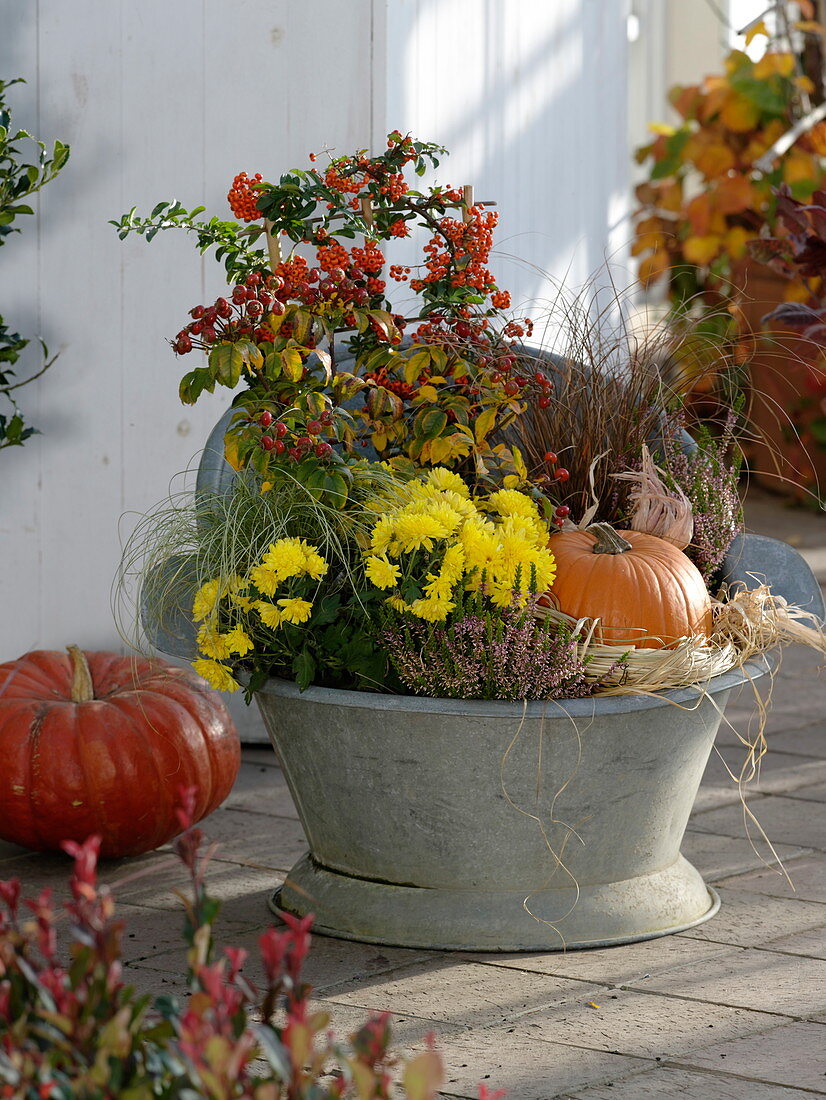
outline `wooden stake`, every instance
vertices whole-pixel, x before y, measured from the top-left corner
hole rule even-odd
[[[361,204],[362,215],[368,228],[372,229],[373,225],[373,221],[372,196],[368,195],[363,195],[360,200]]]
[[[265,231],[271,269],[275,272],[278,265],[282,262],[283,258],[281,247],[280,235],[273,235],[272,230],[273,222],[268,219],[264,219]]]
[[[474,203],[474,189],[473,185],[465,185],[463,188],[463,220],[466,224],[471,221],[471,215],[470,210]]]

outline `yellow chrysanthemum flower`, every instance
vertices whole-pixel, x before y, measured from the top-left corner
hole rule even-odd
[[[230,652],[243,656],[253,648],[253,642],[242,628],[236,626],[222,637],[226,645]]]
[[[386,598],[385,603],[398,612],[403,613],[409,610],[409,608],[405,601],[401,598],[396,596],[391,596]]]
[[[254,606],[264,624],[270,628],[275,629],[281,624],[282,618],[281,611],[273,604],[262,601],[255,601]]]
[[[458,543],[454,543],[448,547],[445,553],[441,567],[440,574],[453,585],[459,581],[464,573],[465,563],[465,554],[462,545]]]
[[[267,551],[261,559],[261,566],[273,573],[279,581],[302,575],[306,569],[306,543],[302,544],[302,540],[295,538],[284,538],[269,546]]]
[[[444,467],[435,467],[427,474],[427,483],[440,490],[450,490],[465,498],[469,498],[469,491],[467,486],[460,476],[454,472]]]
[[[399,582],[401,571],[398,566],[390,562],[386,556],[371,555],[365,559],[365,572],[369,580],[380,589],[392,588]]]
[[[281,609],[282,620],[297,625],[302,623],[308,620],[312,612],[312,603],[306,600],[299,598],[285,598],[277,601],[278,605]]]
[[[455,602],[442,599],[415,599],[408,609],[417,617],[430,622],[444,622],[449,612],[455,609]]]
[[[445,538],[448,533],[443,523],[436,518],[420,512],[397,516],[395,524],[395,536],[403,553],[422,548],[433,550],[433,540]]]
[[[217,610],[221,594],[221,577],[210,580],[200,587],[193,600],[193,617],[196,622],[202,621],[212,616]]]
[[[250,570],[249,577],[251,583],[263,594],[269,596],[273,596],[277,590],[280,579],[278,574],[268,567],[261,565],[256,565]]]
[[[325,560],[318,552],[315,547],[311,547],[304,543],[305,572],[314,580],[320,580],[328,572],[329,566]]]
[[[198,629],[197,644],[199,651],[207,657],[219,660],[228,658],[231,654],[227,643],[226,636],[212,630],[206,624]]]
[[[379,520],[374,527],[371,536],[371,547],[376,554],[382,554],[388,552],[393,553],[393,546],[395,534],[395,518],[391,515],[384,515]]]
[[[192,666],[196,673],[204,678],[213,687],[221,691],[235,692],[240,686],[232,676],[227,668],[215,660],[201,659],[192,662]]]
[[[487,499],[487,505],[503,516],[519,515],[535,520],[539,518],[537,506],[533,500],[523,493],[513,489],[501,489],[491,494]]]

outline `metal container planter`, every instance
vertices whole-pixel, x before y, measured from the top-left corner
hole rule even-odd
[[[720,901],[680,852],[680,844],[728,694],[747,677],[737,671],[714,678],[704,694],[692,689],[645,695],[525,704],[386,696],[311,687],[301,695],[295,684],[271,679],[256,697],[309,840],[310,852],[293,867],[271,906],[297,914],[314,912],[317,932],[363,941],[412,947],[499,951],[556,950],[632,942],[684,930],[712,917]],[[760,663],[745,670],[752,679],[766,670]]]
[[[315,931],[345,938],[412,947],[498,951],[547,951],[632,942],[676,932],[709,920],[720,901],[679,851],[689,815],[731,689],[766,672],[767,664],[755,661],[744,670],[715,677],[703,691],[691,688],[646,695],[526,703],[445,700],[310,688],[301,695],[295,684],[271,679],[256,696],[311,847],[270,901],[274,910],[316,914]],[[772,539],[747,534],[734,540],[720,574],[726,583],[751,587],[768,578],[777,593],[824,618],[822,593],[806,562],[791,547]],[[142,615],[148,635],[162,651],[192,660],[196,630],[188,613],[196,587],[192,560],[176,554],[160,572],[161,590],[173,582],[178,598],[161,606],[153,597],[152,577],[145,582]],[[228,415],[212,433],[199,469],[198,492],[227,492],[234,476],[222,457]]]

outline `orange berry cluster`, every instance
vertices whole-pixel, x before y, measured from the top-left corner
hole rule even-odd
[[[250,222],[261,219],[264,215],[255,207],[258,199],[258,192],[253,185],[262,181],[262,175],[258,172],[251,180],[244,171],[235,176],[227,196],[229,203],[234,215],[240,220]]]
[[[396,264],[392,264],[389,268],[389,277],[398,282],[406,282],[408,279],[412,268]]]
[[[404,219],[400,218],[392,223],[389,228],[390,234],[395,237],[407,237],[409,234],[409,228]]]
[[[383,267],[385,262],[385,258],[375,241],[366,241],[364,250],[356,246],[351,249],[352,262],[369,274],[377,274]]]
[[[411,288],[417,291],[424,289],[426,285],[446,281],[453,287],[467,286],[486,294],[495,291],[495,283],[491,273],[486,266],[493,241],[493,229],[499,220],[496,213],[485,213],[482,208],[476,206],[469,208],[470,220],[466,222],[446,216],[440,219],[439,226],[441,235],[434,235],[425,247],[427,273],[423,278],[410,281]],[[453,256],[445,247],[444,240],[449,241],[453,248]]]
[[[320,245],[317,249],[318,264],[324,271],[329,272],[337,267],[344,268],[348,267],[350,263],[350,257],[345,247],[335,240],[331,240],[329,244]]]

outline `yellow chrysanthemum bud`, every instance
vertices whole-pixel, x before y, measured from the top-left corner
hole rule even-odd
[[[210,685],[218,690],[232,692],[236,691],[240,686],[234,679],[227,668],[215,660],[202,659],[192,662],[192,666],[196,673],[204,678]]]
[[[386,556],[371,555],[365,559],[365,572],[369,580],[380,589],[392,588],[399,582],[401,571],[398,566],[390,562]]]
[[[298,598],[286,598],[276,601],[281,610],[282,620],[297,625],[307,621],[312,613],[312,603],[306,600]]]
[[[262,601],[255,601],[254,606],[264,624],[270,628],[275,629],[280,626],[282,619],[281,611],[273,604]]]

